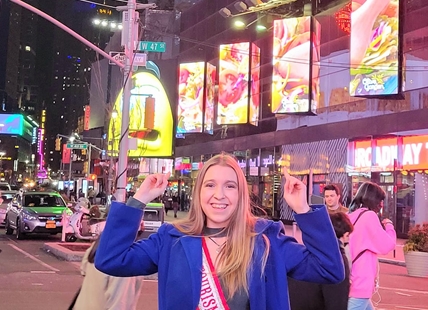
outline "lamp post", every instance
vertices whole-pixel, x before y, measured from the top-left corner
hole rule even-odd
[[[108,173],[107,192],[106,190],[107,195],[112,195],[111,191],[113,180],[113,153],[114,149],[115,133],[115,124],[118,113],[116,110],[113,110],[111,116],[113,120],[112,125],[112,130],[109,136],[110,151],[109,158],[109,169]]]
[[[71,182],[72,164],[72,155],[73,149],[70,149],[69,166],[68,184],[67,193],[67,194],[70,199],[70,192]],[[70,142],[72,143],[75,139],[74,135],[73,137],[72,135],[69,139]]]

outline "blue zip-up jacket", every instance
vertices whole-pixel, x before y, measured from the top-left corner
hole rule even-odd
[[[180,232],[172,224],[163,224],[157,233],[153,234],[146,240],[134,242],[136,233],[140,224],[143,211],[117,202],[113,202],[100,242],[95,259],[95,267],[104,273],[114,276],[127,276],[148,275],[158,272],[158,290],[159,310],[195,310],[199,303],[202,279],[202,243],[200,237],[188,236]],[[290,310],[288,292],[287,275],[299,280],[326,283],[340,283],[344,278],[344,267],[337,240],[325,207],[321,206],[312,206],[314,211],[303,214],[295,214],[295,218],[302,232],[304,245],[299,244],[294,238],[285,235],[282,223],[261,219],[257,221],[255,229],[257,234],[252,268],[250,272],[249,289],[250,309],[255,310]],[[261,277],[261,260],[265,245],[262,234],[266,235],[270,241],[271,246],[264,274]]]

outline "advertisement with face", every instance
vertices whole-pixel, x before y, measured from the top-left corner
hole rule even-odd
[[[319,80],[320,38],[320,24],[308,15],[307,17],[291,18],[274,21],[272,95],[272,113],[306,113],[310,112],[314,113],[318,104]]]
[[[216,70],[215,66],[207,62],[206,73],[206,94],[204,114],[204,132],[209,134],[213,134],[214,113],[215,95]]]
[[[350,72],[351,80],[349,90],[351,96],[390,95],[399,93],[399,42],[400,38],[399,31],[399,0],[352,0],[350,60],[351,66]]]
[[[154,70],[149,70],[141,72],[135,73],[133,77],[133,89],[131,90],[130,109],[129,132],[130,137],[137,139],[137,148],[129,151],[128,157],[163,157],[172,155],[173,131],[173,120],[171,107],[168,95],[163,84],[159,78],[160,74],[158,67],[153,64]],[[116,157],[118,153],[122,119],[122,89],[118,95],[114,105],[114,110],[117,111],[117,115],[111,118],[109,126],[109,151]],[[146,108],[146,103],[152,103],[152,106]],[[146,121],[150,121],[150,126],[147,126]],[[145,100],[149,97],[155,100]],[[145,114],[150,112],[150,116]]]
[[[219,80],[218,99],[217,122],[219,125],[232,124],[240,124],[247,123],[248,119],[248,99],[249,72],[250,60],[249,56],[250,50],[250,42],[239,43],[220,45],[219,64]]]
[[[179,67],[179,96],[177,108],[177,134],[194,133],[198,133],[202,132],[203,120],[204,87],[205,73],[205,62],[195,62],[193,63],[182,63]]]
[[[260,48],[252,42],[251,47],[251,78],[250,99],[249,116],[249,120],[252,125],[258,126],[259,116],[260,94]]]

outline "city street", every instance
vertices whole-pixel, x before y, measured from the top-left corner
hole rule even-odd
[[[43,244],[47,242],[60,242],[60,236],[31,236],[26,240],[16,240],[14,235],[6,236],[1,228],[0,235],[0,286],[1,309],[8,310],[41,309],[66,309],[70,301],[81,284],[82,278],[79,272],[79,263],[63,261],[42,250]],[[404,309],[411,310],[428,310],[428,278],[416,278],[407,276],[405,267],[384,263],[380,263],[380,285],[379,294],[374,294],[373,301],[378,302],[377,309],[382,310]],[[143,289],[139,302],[139,309],[150,310],[157,310],[157,280],[146,280]],[[168,214],[166,221],[173,221],[173,214]],[[185,216],[185,212],[179,212],[178,218]],[[174,294],[174,288],[171,288],[170,293]]]

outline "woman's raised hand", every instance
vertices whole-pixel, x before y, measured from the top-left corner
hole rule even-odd
[[[149,203],[157,197],[163,194],[168,184],[168,180],[170,173],[165,174],[152,174],[147,176],[133,197],[141,202],[145,204]]]
[[[310,208],[307,201],[307,196],[306,187],[301,181],[296,178],[289,175],[285,168],[282,168],[282,173],[285,178],[284,193],[284,198],[289,206],[297,213],[304,213],[309,212]]]

